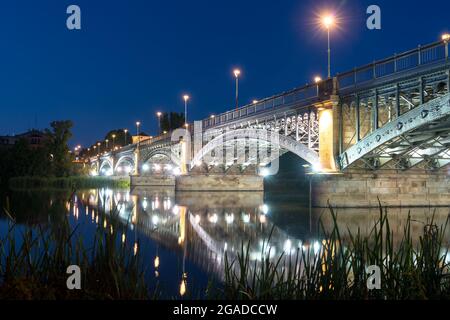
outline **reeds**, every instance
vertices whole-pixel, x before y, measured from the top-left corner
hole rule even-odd
[[[108,217],[103,214],[100,220],[109,219],[109,228],[104,228],[100,223],[91,241],[85,240],[76,227],[71,227],[67,219],[55,226],[41,227],[20,226],[11,221],[5,235],[0,235],[0,299],[144,299],[151,298],[150,292],[145,281],[145,269],[139,255],[133,254],[133,248],[127,242],[123,243],[120,239],[118,231],[113,234],[110,230],[120,230],[125,227],[115,219],[116,211],[112,211]],[[81,268],[82,290],[69,290],[66,284],[67,278],[71,275],[66,273],[69,265],[77,265]]]
[[[294,253],[283,253],[276,259],[270,258],[270,236],[261,250],[261,260],[250,262],[249,245],[241,247],[240,253],[231,261],[225,254],[225,277],[223,290],[214,294],[225,299],[373,299],[403,300],[408,299],[450,299],[450,265],[444,236],[448,221],[442,226],[437,226],[433,219],[425,226],[417,244],[414,246],[411,231],[412,220],[409,215],[398,246],[394,241],[393,232],[390,227],[387,211],[380,207],[380,215],[368,236],[363,237],[359,231],[355,234],[350,233],[350,241],[344,242],[337,224],[337,217],[332,208],[328,208],[335,224],[328,233],[320,223],[320,233],[323,240],[320,248],[317,252],[310,247],[305,249],[298,248]],[[370,289],[367,282],[372,283],[371,273],[367,272],[367,267],[372,265],[379,266],[381,273],[381,289]]]
[[[304,300],[327,299],[383,299],[392,300],[415,299],[450,299],[450,269],[447,245],[444,238],[448,220],[439,227],[432,219],[425,225],[417,241],[413,241],[411,226],[413,222],[408,214],[401,238],[394,241],[394,234],[390,226],[387,211],[380,208],[380,214],[369,234],[364,237],[359,230],[353,235],[349,229],[345,240],[337,224],[338,218],[331,206],[328,211],[333,220],[333,226],[327,231],[323,224],[319,225],[318,238],[322,239],[319,249],[312,247],[298,248],[275,257],[271,253],[271,236],[263,242],[260,259],[250,260],[249,243],[243,243],[237,257],[231,260],[225,253],[223,283],[210,282],[203,292],[191,293],[191,297],[204,297],[208,299],[297,299]],[[156,299],[170,296],[163,292],[151,293],[145,276],[147,271],[138,254],[133,254],[133,246],[121,241],[120,236],[129,227],[116,219],[117,207],[107,216],[99,209],[100,221],[108,218],[109,228],[104,228],[102,223],[97,224],[97,229],[91,240],[87,241],[76,227],[71,227],[67,220],[47,227],[27,227],[16,225],[12,220],[5,235],[0,235],[0,299]],[[82,269],[82,290],[68,290],[66,286],[67,275],[66,268],[74,263]],[[370,275],[366,268],[372,265],[379,266],[381,273],[381,289],[369,289]]]
[[[72,190],[74,189],[99,188],[109,187],[110,188],[127,188],[131,185],[128,177],[124,177],[123,179],[112,179],[107,177],[74,176],[71,177],[21,177],[11,178],[9,181],[9,187],[12,189],[32,189],[47,188],[52,189],[52,188]]]

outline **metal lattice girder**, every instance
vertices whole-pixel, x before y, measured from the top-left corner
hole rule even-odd
[[[216,137],[207,143],[194,157],[191,163],[191,167],[202,160],[206,155],[211,153],[214,150],[218,148],[229,147],[229,142],[246,141],[246,140],[255,141],[266,142],[278,151],[283,150],[283,149],[294,153],[308,162],[313,163],[319,163],[319,157],[316,151],[307,148],[309,147],[299,142],[288,136],[282,134],[278,134],[262,129],[244,128],[246,129],[240,129],[225,131],[223,134]]]
[[[450,131],[448,120],[450,116],[450,93],[419,106],[407,112],[396,119],[386,124],[382,127],[376,130],[354,145],[347,149],[344,153],[339,156],[340,167],[343,169],[347,168],[360,160],[371,167],[376,168],[380,165],[373,162],[373,158],[380,162],[382,166],[393,160],[403,162],[414,155],[420,154],[416,149],[422,147],[422,149],[429,145],[430,151],[420,151],[424,155],[423,159],[428,156],[432,157],[442,150],[434,150],[433,148],[447,148],[446,138]]]

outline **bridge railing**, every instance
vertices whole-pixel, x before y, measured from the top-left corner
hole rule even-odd
[[[373,80],[398,73],[414,69],[422,66],[444,61],[448,60],[448,42],[441,41],[425,46],[419,46],[418,48],[369,64],[341,74],[337,75],[339,89],[343,89],[358,85]]]
[[[150,145],[154,143],[159,141],[163,141],[170,140],[171,136],[171,132],[167,132],[169,133],[162,134],[158,136],[155,136],[150,139],[146,140],[140,142],[140,146]]]
[[[209,128],[243,119],[273,109],[292,104],[304,104],[306,105],[319,97],[328,95],[332,93],[333,79],[328,79],[316,84],[310,84],[261,100],[255,103],[249,104],[238,109],[228,111],[203,120],[203,128]]]

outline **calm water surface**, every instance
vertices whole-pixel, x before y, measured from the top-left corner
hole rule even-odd
[[[135,188],[131,190],[113,189],[83,190],[73,194],[61,191],[16,191],[1,196],[2,208],[7,206],[19,225],[39,225],[57,227],[67,216],[72,226],[77,226],[85,241],[93,241],[97,227],[109,228],[124,240],[134,244],[133,248],[140,253],[148,270],[148,281],[151,288],[158,284],[169,296],[178,297],[186,292],[180,285],[184,276],[187,280],[187,292],[193,292],[207,286],[208,280],[219,280],[223,277],[225,251],[231,259],[239,252],[242,243],[250,243],[249,252],[253,260],[260,258],[262,245],[271,232],[271,254],[275,257],[283,252],[319,248],[322,240],[318,232],[319,218],[323,221],[325,228],[331,228],[332,224],[328,209],[309,209],[309,201],[300,192],[284,193],[227,192],[201,193],[177,193],[172,189]],[[391,228],[398,239],[402,234],[408,212],[413,216],[413,234],[417,240],[425,225],[433,217],[438,224],[444,224],[450,212],[449,208],[407,208],[389,210]],[[344,239],[348,237],[348,230],[356,233],[358,229],[363,233],[368,234],[379,214],[379,209],[338,209],[338,220]],[[122,227],[115,231],[105,217],[115,211]],[[0,233],[6,234],[8,226],[8,219],[4,213],[0,218]],[[445,239],[450,239],[448,230]]]

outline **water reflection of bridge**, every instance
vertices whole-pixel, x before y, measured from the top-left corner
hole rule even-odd
[[[117,216],[123,224],[155,241],[161,246],[176,252],[183,252],[187,258],[207,271],[223,271],[222,263],[224,259],[225,251],[232,260],[241,249],[242,244],[250,244],[249,252],[252,260],[260,258],[263,241],[271,235],[271,254],[275,255],[286,249],[295,248],[299,245],[304,245],[301,240],[294,239],[281,229],[272,223],[270,216],[270,208],[264,204],[263,193],[250,192],[242,194],[225,192],[207,193],[182,193],[175,195],[173,189],[164,189],[136,188],[131,192],[124,190],[92,190],[87,198],[87,204],[92,208],[99,208],[107,213],[116,210]]]
[[[310,246],[313,251],[319,251],[321,240],[310,236],[316,232],[300,234],[291,233],[286,226],[277,222],[281,220],[299,221],[298,216],[306,212],[295,211],[286,213],[265,204],[263,193],[235,193],[225,192],[203,193],[175,193],[173,189],[151,188],[136,188],[131,192],[127,190],[92,190],[87,198],[90,208],[99,208],[107,213],[116,208],[118,217],[123,224],[153,240],[160,246],[182,255],[210,274],[222,275],[225,252],[232,260],[240,250],[242,244],[251,246],[248,248],[251,261],[260,260],[264,242],[270,236],[270,254],[274,257],[282,253],[292,254],[299,250],[307,250]],[[424,208],[414,209],[390,209],[390,223],[395,241],[401,240],[408,211],[412,213],[412,234],[416,241],[422,233],[424,225],[431,220],[432,215],[437,225],[444,225],[450,211],[444,207],[436,210]],[[363,236],[367,236],[379,215],[379,211],[373,210],[368,213],[359,209],[338,209],[338,222],[344,242],[349,239],[349,232],[356,234],[358,229]],[[333,222],[326,209],[316,209],[312,212],[307,212],[312,228],[317,231],[318,221],[320,217],[326,230],[330,230]],[[448,230],[446,239],[450,239]]]

